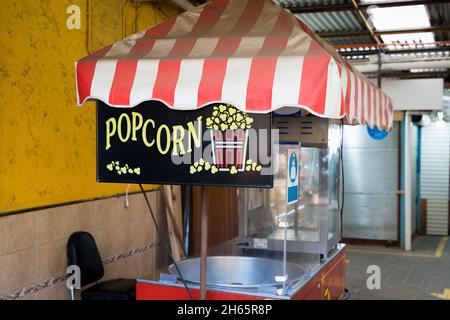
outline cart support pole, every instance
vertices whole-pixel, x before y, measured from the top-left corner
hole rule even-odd
[[[208,223],[207,200],[207,190],[205,186],[202,187],[201,204],[201,245],[200,252],[201,256],[200,277],[200,300],[206,300],[206,292],[207,270],[207,257],[208,235]]]

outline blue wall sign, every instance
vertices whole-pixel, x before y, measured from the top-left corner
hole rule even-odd
[[[367,125],[367,131],[370,137],[375,140],[381,140],[386,138],[389,134],[389,132],[387,131],[381,130],[376,127],[375,125],[373,129],[371,128]]]

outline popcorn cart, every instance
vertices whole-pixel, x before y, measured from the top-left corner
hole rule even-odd
[[[131,36],[80,60],[76,66],[78,101],[80,105],[90,99],[97,100],[97,181],[104,182],[230,186],[238,187],[239,211],[239,236],[211,248],[207,247],[207,210],[204,204],[201,217],[201,256],[175,261],[155,279],[147,278],[139,279],[137,285],[137,299],[340,299],[344,294],[345,245],[341,244],[341,141],[343,124],[364,124],[388,131],[392,126],[393,109],[390,99],[345,61],[329,46],[290,13],[268,0],[213,0],[154,27]]]

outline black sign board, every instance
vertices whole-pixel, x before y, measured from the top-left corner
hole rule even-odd
[[[133,108],[115,108],[98,101],[97,106],[97,181],[102,182],[131,183],[208,185],[250,187],[272,187],[273,179],[271,168],[272,162],[271,156],[272,148],[271,136],[272,120],[270,114],[248,114],[226,104],[214,104],[195,110],[172,110],[159,101],[144,102]]]

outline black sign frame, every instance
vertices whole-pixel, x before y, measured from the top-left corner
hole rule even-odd
[[[211,186],[264,188],[273,188],[273,174],[267,174],[271,164],[259,164],[259,158],[254,161],[248,158],[248,149],[244,159],[244,163],[231,175],[232,170],[218,168],[215,163],[193,159],[192,164],[181,164],[177,165],[170,161],[170,156],[155,151],[166,147],[168,139],[149,138],[148,132],[158,126],[165,125],[169,128],[180,125],[186,127],[186,123],[190,123],[190,130],[199,130],[192,122],[202,116],[202,136],[206,130],[206,117],[216,110],[220,113],[219,106],[234,107],[223,104],[212,104],[200,109],[184,111],[171,109],[161,102],[157,101],[146,101],[133,108],[119,108],[109,106],[101,101],[97,101],[96,112],[96,150],[97,182],[120,183],[127,183]],[[267,129],[267,150],[268,154],[272,153],[273,148],[271,139],[272,117],[271,113],[266,114],[240,113],[252,118],[251,128],[256,130]],[[149,118],[153,121],[147,122],[145,134],[136,130],[141,123],[140,131]],[[119,123],[121,128],[132,126],[131,132],[127,129],[120,129],[126,133],[119,136],[118,132]],[[155,140],[161,141],[162,147],[155,148]],[[205,148],[210,142],[202,141],[201,148]],[[200,165],[203,169],[199,172],[194,170],[199,170]],[[153,142],[152,148],[147,146]],[[217,170],[212,174],[214,166]],[[222,138],[225,140],[225,130]],[[142,116],[142,123],[140,117],[136,112]],[[247,135],[244,141],[248,142]],[[123,143],[124,137],[128,139]],[[122,116],[122,121],[117,120]],[[266,174],[260,174],[265,170]],[[113,136],[114,122],[115,130]],[[195,140],[194,136],[189,138]]]

